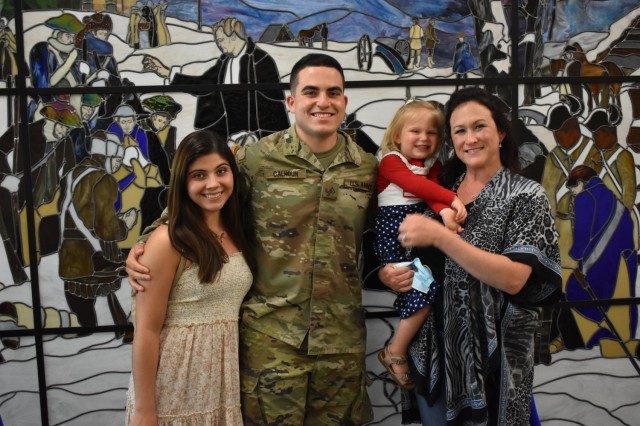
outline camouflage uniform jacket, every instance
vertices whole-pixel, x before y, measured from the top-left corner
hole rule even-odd
[[[258,273],[253,286],[243,305],[243,324],[298,348],[302,345],[308,333],[308,355],[364,352],[366,336],[361,296],[361,242],[370,202],[374,196],[377,162],[373,156],[366,153],[341,130],[337,135],[345,141],[345,149],[337,155],[332,163],[325,171],[311,150],[298,138],[294,125],[287,130],[267,136],[255,144],[240,148],[236,155],[239,166],[251,179],[251,193],[256,225]]]

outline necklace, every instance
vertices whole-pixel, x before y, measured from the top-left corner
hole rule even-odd
[[[222,242],[223,238],[224,238],[225,232],[223,231],[219,234],[216,233],[212,231],[212,232],[216,238],[217,238],[219,242]]]

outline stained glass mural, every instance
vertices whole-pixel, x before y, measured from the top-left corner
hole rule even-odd
[[[0,418],[4,424],[18,423],[23,424],[41,424],[39,389],[39,380],[37,370],[37,363],[35,338],[26,336],[14,337],[2,336],[2,347],[0,369],[3,378],[0,384]],[[5,314],[0,316],[5,323]]]
[[[0,196],[3,251],[0,261],[0,419],[5,423],[41,424],[40,404],[47,405],[48,424],[121,424],[130,363],[131,320],[129,286],[123,271],[124,259],[143,228],[164,209],[171,161],[179,140],[196,128],[213,128],[234,148],[289,126],[295,120],[285,105],[291,66],[309,52],[326,52],[340,61],[345,70],[349,100],[342,127],[368,152],[375,153],[394,111],[409,99],[420,98],[444,105],[455,88],[478,84],[499,95],[511,110],[524,174],[546,187],[560,235],[564,301],[544,316],[552,325],[545,353],[536,369],[535,396],[543,424],[634,424],[639,401],[638,248],[638,180],[640,176],[640,51],[640,8],[636,1],[494,1],[329,1],[319,2],[277,1],[96,0],[34,1],[0,2]],[[391,337],[397,321],[392,306],[393,296],[378,283],[374,269],[364,278],[365,304],[369,313],[367,358],[376,418],[373,424],[400,424],[400,393],[377,362],[376,353]],[[38,387],[37,358],[42,359],[46,392]],[[76,378],[66,379],[60,374],[78,366]],[[611,234],[604,241],[597,231]]]

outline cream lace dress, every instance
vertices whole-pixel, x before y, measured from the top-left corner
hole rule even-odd
[[[156,405],[159,425],[242,425],[240,396],[238,346],[239,335],[238,326],[240,305],[252,282],[252,275],[241,253],[231,254],[214,283],[201,284],[198,279],[198,264],[192,264],[183,271],[171,291],[165,320],[160,337],[160,356],[156,382]],[[132,376],[127,396],[126,422],[128,425],[133,415],[135,398]]]

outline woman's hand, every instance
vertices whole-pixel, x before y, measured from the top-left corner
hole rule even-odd
[[[407,292],[412,289],[412,285],[414,272],[408,267],[399,267],[394,264],[388,264],[379,269],[378,274],[380,281],[389,288],[397,292]]]
[[[412,214],[406,216],[399,228],[399,241],[404,248],[416,247],[437,246],[437,243],[442,233],[450,233],[440,222],[420,214]]]
[[[151,278],[149,269],[140,263],[139,262],[139,258],[144,252],[144,245],[138,242],[130,251],[125,263],[128,276],[128,282],[134,292],[144,292],[145,288],[141,283],[143,281],[150,281]]]
[[[465,241],[458,235],[449,231],[439,222],[431,218],[417,214],[408,215],[399,227],[399,241],[403,247],[415,247],[434,246],[474,277],[486,284],[512,295],[518,293],[526,283],[532,271],[531,266],[515,261],[504,255],[489,252],[479,248]]]

